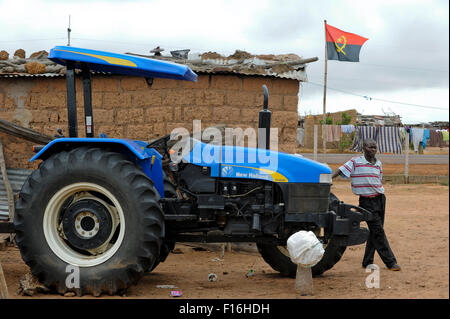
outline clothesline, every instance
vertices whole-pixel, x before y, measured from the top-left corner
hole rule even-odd
[[[362,142],[366,139],[370,138],[376,141],[379,152],[384,153],[388,153],[401,154],[403,149],[406,134],[410,134],[410,140],[417,153],[420,144],[424,150],[427,145],[442,147],[449,142],[449,134],[448,130],[435,129],[415,128],[391,126],[357,126],[349,124],[347,125],[324,125],[324,137],[326,142],[336,142],[342,139],[343,134],[350,134],[354,132],[353,145],[351,150],[356,151],[362,151]],[[304,131],[299,128],[297,140],[301,145],[304,137]]]

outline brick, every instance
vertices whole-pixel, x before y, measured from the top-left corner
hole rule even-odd
[[[107,109],[115,107],[130,107],[131,105],[131,95],[128,93],[104,93],[103,100],[103,108]]]
[[[211,119],[211,108],[206,106],[192,106],[188,107],[184,107],[184,121],[191,121],[195,119],[197,120],[208,121]]]
[[[192,132],[193,123],[191,122],[184,122],[186,123],[180,122],[170,122],[172,123],[167,123],[166,129],[168,134],[170,134],[172,131],[173,130],[177,128],[184,128],[191,132]]]
[[[118,92],[119,90],[119,77],[111,76],[109,77],[93,77],[92,80],[92,91],[95,92]]]
[[[222,107],[217,107],[213,108],[213,120],[217,122],[217,123],[221,122],[223,123],[234,122],[238,122],[240,119],[240,110],[238,107],[224,106],[220,106]]]
[[[280,145],[279,146],[279,151],[280,151],[293,154],[296,153],[296,148],[295,144],[289,143],[285,143]]]
[[[143,90],[148,89],[148,86],[146,81],[145,78],[139,77],[125,77],[121,79],[120,80],[120,86],[123,91],[130,91]]]
[[[242,88],[242,80],[238,76],[230,75],[213,75],[211,81],[211,89],[232,90],[241,90]]]
[[[282,136],[283,142],[290,143],[292,143],[296,141],[297,132],[297,128],[285,127],[284,129],[283,127]]]
[[[68,121],[67,110],[58,110],[57,112],[56,110],[57,121],[60,123],[67,123]]]
[[[272,126],[275,127],[281,128],[286,127],[296,128],[298,124],[298,114],[297,112],[277,111],[272,113]]]
[[[153,83],[151,86],[152,89],[170,89],[177,88],[180,86],[180,82],[182,81],[171,79],[155,78],[153,79]]]
[[[255,95],[254,93],[246,92],[228,92],[226,96],[226,102],[227,104],[241,107],[250,106],[255,106]]]
[[[181,90],[171,90],[166,92],[166,96],[163,99],[163,105],[171,106],[182,105],[191,105],[195,103],[195,94],[193,90],[185,89]]]
[[[285,79],[274,79],[273,82],[272,90],[272,94],[284,94],[297,95],[299,90],[299,83],[297,80]]]
[[[183,117],[183,107],[179,106],[177,106],[173,108],[173,120],[176,121],[182,121]]]
[[[31,111],[32,117],[30,122],[35,123],[44,123],[48,124],[57,121],[52,121],[51,118],[52,111],[40,110],[33,110]]]
[[[18,106],[17,105],[16,99],[12,98],[7,95],[5,97],[4,103],[4,107],[7,109],[14,109]]]
[[[66,93],[44,93],[40,95],[39,102],[39,108],[45,108],[62,107],[66,107],[67,103]]]
[[[157,123],[153,125],[153,127],[150,136],[146,138],[147,140],[150,139],[160,137],[166,135],[166,123]]]
[[[39,108],[40,94],[36,93],[29,93],[27,97],[25,103],[25,107],[31,109],[35,109]]]
[[[210,85],[210,76],[208,75],[200,75],[199,77],[198,75],[198,80],[197,82],[185,81],[181,81],[181,86],[182,88],[199,89],[208,89]]]
[[[13,122],[14,118],[14,112],[12,111],[5,111],[0,109],[0,119],[7,120],[5,121]]]
[[[298,96],[290,96],[286,95],[285,97],[284,95],[284,109],[287,111],[297,111],[298,107]]]
[[[94,126],[95,136],[99,136],[100,133],[103,133],[112,138],[123,138],[127,137],[124,133],[124,126],[120,125],[101,125],[97,126]]]
[[[99,109],[93,108],[93,113],[94,125],[97,123],[114,124],[114,111],[112,110]],[[119,115],[118,118],[119,120]]]
[[[161,106],[154,106],[145,109],[145,122],[150,123],[165,122],[172,121],[173,119],[173,110],[171,107]]]
[[[260,109],[254,108],[242,108],[241,111],[241,120],[247,122],[251,122],[251,123],[259,121],[259,113]]]
[[[127,125],[125,130],[126,132],[126,137],[131,139],[144,140],[149,140],[151,137],[153,129],[152,125],[144,124],[131,124]]]
[[[58,92],[66,92],[67,88],[67,84],[65,79],[63,78],[56,78],[51,82],[49,84],[49,91]],[[75,88],[78,89],[78,87]]]
[[[49,89],[51,81],[50,79],[46,79],[38,78],[40,79],[35,79],[33,82],[34,85],[31,87],[30,92],[33,93],[45,93],[49,92]]]
[[[224,104],[225,96],[225,94],[223,93],[212,90],[202,90],[197,92],[196,93],[196,104],[198,105],[211,106],[219,106]]]
[[[262,85],[266,85],[269,91],[269,95],[271,93],[272,85],[272,80],[271,78],[261,77],[245,77],[243,80],[243,90],[246,91],[250,91],[263,92]]]
[[[133,92],[132,95],[132,106],[135,107],[143,107],[155,105],[162,105],[162,91],[160,90],[149,90],[151,91],[139,92]]]
[[[140,108],[141,109],[130,108],[128,109],[119,109],[117,112],[117,123],[120,124],[126,124],[131,123],[135,124],[144,123],[144,109]]]

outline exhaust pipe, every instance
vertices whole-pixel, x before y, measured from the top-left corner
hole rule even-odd
[[[262,85],[264,96],[263,111],[262,109],[259,113],[258,138],[258,147],[262,148],[261,147],[261,139],[265,137],[265,147],[266,149],[270,149],[270,138],[271,116],[271,112],[268,108],[268,100],[269,96],[267,87],[266,85]],[[261,130],[261,129],[265,129],[266,130]]]

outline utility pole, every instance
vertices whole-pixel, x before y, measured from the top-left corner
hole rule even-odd
[[[70,25],[70,20],[71,16],[69,14],[69,24],[67,30],[68,38],[68,42],[67,46],[70,46],[70,34],[71,30]]]
[[[324,160],[326,163],[326,156],[325,158],[326,150],[325,127],[326,121],[326,97],[327,77],[327,62],[328,58],[327,53],[326,29],[326,20],[324,20],[325,38],[325,59],[324,64],[325,62],[324,79],[324,88],[323,103],[323,107],[322,128],[322,132],[323,148]]]

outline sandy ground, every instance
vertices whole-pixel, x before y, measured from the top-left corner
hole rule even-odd
[[[416,299],[429,298],[449,298],[449,186],[431,185],[389,185],[385,185],[387,197],[387,210],[385,228],[392,248],[402,268],[400,272],[388,271],[376,254],[375,264],[379,265],[380,288],[367,288],[365,282],[369,273],[361,267],[364,245],[348,247],[341,261],[323,275],[314,279],[314,299],[369,298],[412,298]],[[295,279],[284,278],[270,268],[257,253],[232,251],[225,253],[222,260],[219,252],[200,251],[184,245],[177,245],[176,252],[171,255],[151,273],[146,274],[139,283],[128,290],[126,296],[102,296],[102,298],[150,298],[171,299],[169,288],[157,288],[157,285],[173,285],[184,294],[178,299],[225,299],[246,298],[294,299],[299,297],[294,290]],[[56,294],[38,294],[32,297],[16,295],[19,284],[19,278],[27,272],[28,268],[23,262],[16,247],[8,247],[6,251],[0,251],[0,256],[11,298],[67,298]],[[342,200],[349,203],[357,204],[357,197],[351,194],[348,183],[339,181],[334,184],[332,191]],[[217,282],[208,282],[207,278],[209,273],[215,273],[218,277]],[[247,271],[254,269],[254,276],[246,277]],[[92,296],[85,296],[81,298],[92,298]]]

